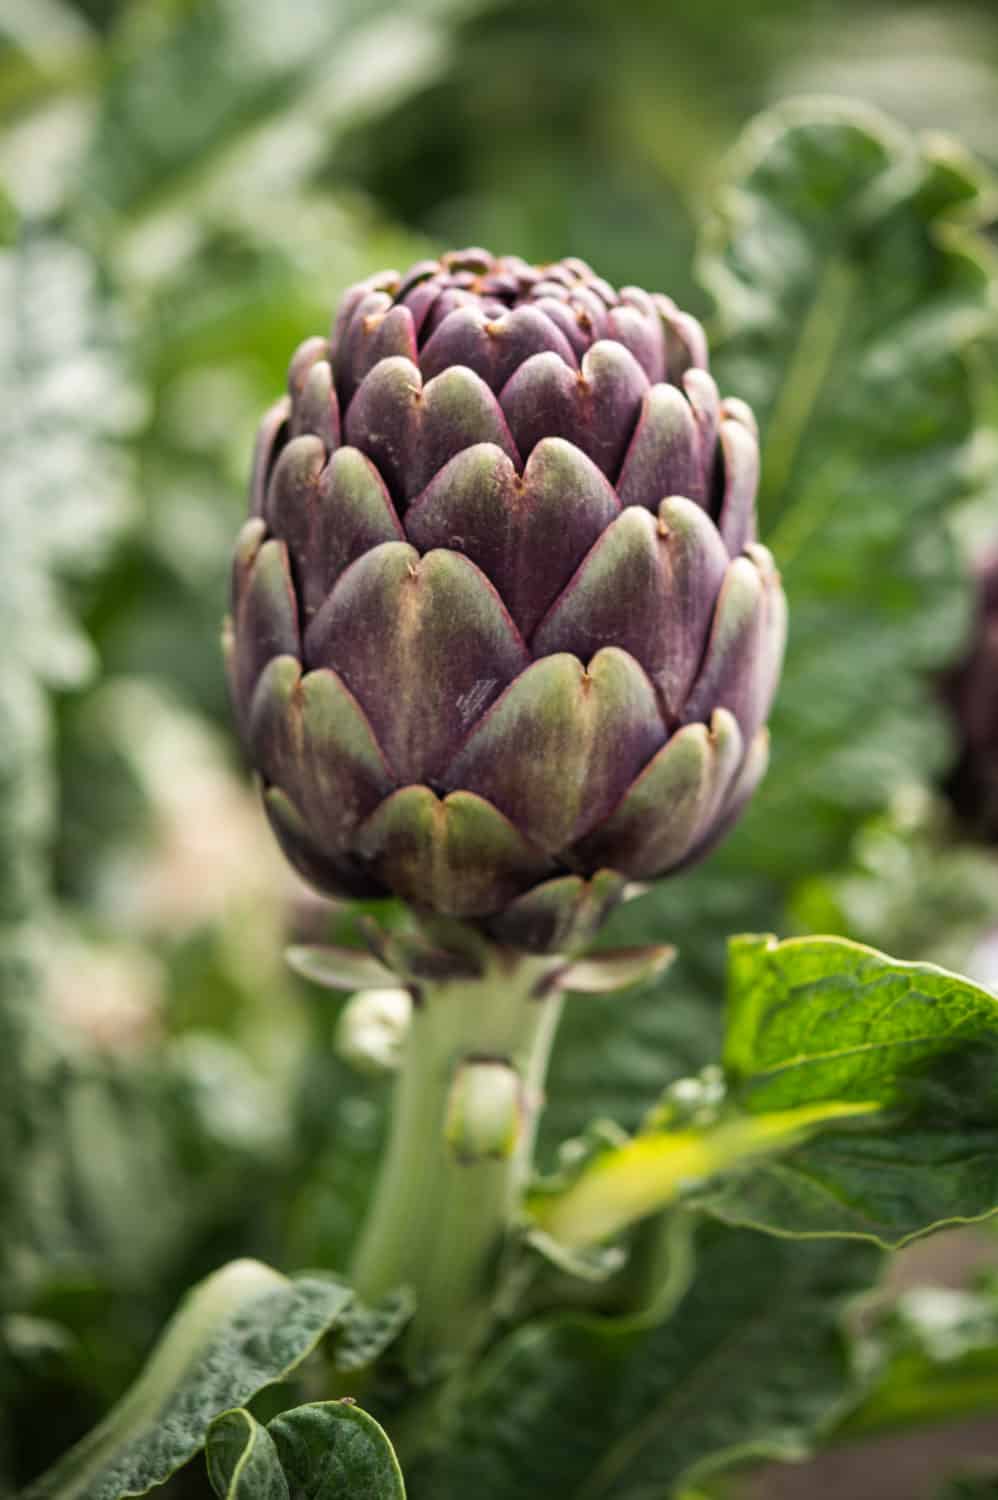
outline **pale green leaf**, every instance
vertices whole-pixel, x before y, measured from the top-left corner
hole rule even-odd
[[[547,1236],[572,1249],[585,1249],[622,1232],[636,1221],[670,1206],[683,1195],[693,1193],[707,1181],[727,1172],[743,1170],[760,1159],[785,1150],[825,1124],[877,1110],[875,1104],[830,1102],[728,1120],[687,1130],[647,1130],[621,1145],[610,1146],[594,1157],[564,1191],[553,1194],[537,1193],[528,1206],[536,1223]]]

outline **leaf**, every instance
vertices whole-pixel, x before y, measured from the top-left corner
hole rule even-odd
[[[791,1242],[703,1224],[695,1281],[669,1320],[654,1327],[564,1315],[521,1328],[504,1341],[476,1375],[459,1417],[452,1452],[435,1477],[434,1499],[517,1500],[644,1500],[669,1494],[675,1486],[749,1456],[800,1457],[847,1396],[851,1379],[850,1362],[839,1326],[844,1304],[868,1285],[881,1260],[873,1247]]]
[[[289,1494],[314,1500],[405,1500],[405,1486],[392,1446],[378,1422],[348,1400],[308,1404],[289,1410],[274,1418],[265,1430],[246,1410],[227,1411],[213,1421],[208,1433],[206,1456],[211,1481],[219,1500],[284,1500]]]
[[[972,478],[969,457],[979,414],[967,352],[989,324],[993,267],[972,227],[985,212],[984,175],[951,144],[918,139],[860,104],[802,100],[780,106],[756,119],[733,154],[703,238],[700,276],[717,303],[723,338],[711,362],[723,391],[751,402],[760,421],[762,441],[761,537],[773,549],[789,596],[791,631],[783,683],[772,722],[772,764],[744,829],[727,856],[743,869],[789,880],[841,862],[853,831],[902,785],[939,769],[948,750],[929,674],[957,648],[968,601],[967,588],[946,532],[946,515],[967,492]]]
[[[527,1206],[541,1230],[562,1245],[574,1249],[587,1249],[621,1232],[635,1222],[672,1205],[681,1195],[695,1193],[705,1180],[741,1168],[773,1152],[785,1149],[827,1122],[869,1112],[870,1105],[833,1102],[718,1122],[701,1128],[668,1131],[648,1130],[621,1145],[611,1146],[595,1157],[565,1191],[549,1195],[537,1192]]]
[[[918,1287],[904,1294],[869,1334],[870,1357],[881,1365],[879,1376],[860,1405],[847,1415],[836,1431],[836,1437],[850,1442],[884,1432],[924,1428],[927,1423],[955,1420],[978,1413],[998,1412],[998,1284],[981,1291],[964,1291],[935,1287]]]
[[[332,1352],[332,1362],[337,1370],[347,1372],[363,1369],[372,1364],[398,1337],[416,1310],[414,1297],[406,1287],[390,1294],[370,1309],[355,1300],[345,1315]]]
[[[273,1418],[269,1427],[293,1495],[307,1495],[314,1500],[382,1500],[405,1500],[405,1485],[394,1451],[382,1427],[368,1414],[351,1402],[333,1401],[300,1406]]]
[[[346,1311],[353,1293],[339,1281],[303,1276],[289,1279],[255,1260],[239,1260],[214,1273],[187,1295],[139,1376],[102,1423],[29,1487],[23,1500],[110,1500],[142,1495],[174,1474],[202,1446],[209,1423],[220,1411],[243,1402],[293,1370]]]
[[[213,1420],[208,1430],[205,1447],[206,1463],[211,1484],[220,1500],[288,1500],[289,1489],[273,1440],[267,1432],[246,1409],[239,1408],[222,1413]]]
[[[782,1234],[857,1234],[894,1246],[940,1225],[983,1218],[998,1209],[998,997],[933,965],[899,962],[862,945],[835,938],[777,940],[749,937],[732,940],[725,1063],[732,1105],[752,1115],[837,1101],[877,1103],[884,1115],[829,1129],[788,1154],[718,1187],[707,1201],[711,1211],[731,1222],[750,1224]]]

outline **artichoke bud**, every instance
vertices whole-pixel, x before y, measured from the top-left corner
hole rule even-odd
[[[351,997],[341,1013],[336,1029],[335,1046],[339,1056],[358,1071],[367,1074],[381,1074],[396,1071],[399,1067],[411,1019],[412,1002],[408,990],[401,988],[361,990]]]
[[[520,1137],[524,1114],[523,1092],[519,1075],[507,1060],[482,1058],[462,1061],[456,1070],[448,1098],[444,1135],[456,1159],[465,1165],[485,1160],[499,1160],[511,1157]]]
[[[472,922],[492,940],[530,952],[565,951],[594,931],[627,887],[682,869],[701,856],[734,824],[766,769],[766,719],[779,677],[786,625],[784,596],[770,554],[755,540],[759,445],[752,411],[737,397],[722,399],[710,372],[703,328],[668,299],[629,286],[616,291],[579,259],[539,267],[474,248],[370,279],[345,293],[329,339],[309,338],[292,358],[288,393],[263,417],[252,467],[251,515],[236,544],[228,660],[234,707],[278,841],[303,876],[331,896],[400,897],[424,912]]]

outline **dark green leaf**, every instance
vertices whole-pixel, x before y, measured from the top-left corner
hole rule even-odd
[[[709,1200],[711,1210],[727,1220],[790,1234],[859,1234],[893,1245],[945,1223],[983,1218],[998,1209],[998,997],[933,965],[903,963],[846,940],[740,938],[732,942],[725,1064],[733,1103],[752,1114],[833,1101],[873,1104],[883,1112],[839,1128],[833,1127],[781,1158],[720,1186]]]
[[[415,1309],[415,1301],[408,1289],[402,1289],[389,1295],[371,1309],[355,1301],[347,1311],[332,1352],[332,1359],[336,1369],[345,1372],[363,1369],[371,1364],[395,1341],[410,1319]]]
[[[104,1420],[25,1492],[25,1500],[118,1500],[123,1495],[139,1496],[166,1480],[202,1446],[209,1423],[221,1411],[245,1401],[295,1368],[346,1311],[353,1293],[340,1282],[314,1277],[287,1278],[256,1261],[235,1261],[198,1285],[184,1300],[139,1377]]]
[[[874,1247],[817,1242],[806,1244],[703,1226],[695,1281],[668,1321],[653,1327],[566,1315],[522,1328],[510,1336],[477,1374],[461,1413],[452,1456],[444,1462],[432,1493],[441,1500],[506,1500],[514,1494],[520,1500],[639,1500],[668,1495],[679,1482],[749,1456],[799,1457],[847,1396],[851,1379],[850,1362],[838,1327],[845,1302],[868,1286],[881,1260]]]
[[[209,1478],[219,1500],[288,1500],[289,1490],[273,1441],[268,1432],[243,1407],[222,1413],[214,1419],[207,1432],[205,1454]]]
[[[268,1425],[293,1494],[313,1500],[401,1500],[405,1498],[405,1485],[391,1444],[381,1426],[359,1407],[345,1400],[300,1406],[277,1417]]]
[[[989,266],[971,230],[953,231],[954,218],[970,224],[984,212],[981,174],[953,146],[920,141],[861,105],[805,100],[781,106],[755,121],[734,154],[705,237],[701,276],[716,298],[725,339],[712,362],[722,388],[753,403],[762,428],[761,532],[782,571],[790,603],[791,629],[785,676],[774,716],[771,771],[735,848],[742,868],[792,878],[840,861],[857,826],[902,784],[938,767],[947,750],[928,674],[957,648],[967,593],[944,528],[945,514],[968,490],[970,444],[976,428],[975,393],[965,354],[991,320]]]
[[[403,1478],[390,1443],[380,1424],[349,1400],[307,1404],[284,1412],[263,1428],[246,1410],[229,1411],[216,1418],[208,1432],[206,1455],[209,1474],[219,1500],[286,1500],[289,1495],[305,1500],[405,1500]]]

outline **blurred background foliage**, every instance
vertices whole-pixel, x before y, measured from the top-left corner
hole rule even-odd
[[[314,939],[337,923],[285,870],[272,848],[229,731],[217,635],[256,418],[279,388],[294,344],[326,326],[337,295],[349,281],[453,243],[482,243],[539,260],[577,253],[612,280],[661,288],[709,320],[713,307],[695,268],[697,232],[730,145],[754,111],[802,92],[859,97],[917,130],[953,133],[998,166],[998,15],[992,1],[728,0],[406,0],[0,0],[0,497],[0,1441],[0,1489],[15,1486],[91,1423],[127,1379],[185,1283],[233,1253],[256,1253],[284,1265],[341,1264],[378,1144],[384,1088],[353,1076],[333,1053],[336,1003],[286,973],[280,954],[289,931]],[[936,958],[998,985],[998,858],[949,808],[942,790],[957,747],[933,674],[960,654],[973,608],[959,563],[998,529],[996,346],[982,337],[973,352],[981,426],[962,452],[960,481],[920,523],[928,596],[907,601],[906,634],[929,612],[932,636],[883,666],[904,702],[887,766],[807,801],[808,714],[836,685],[792,675],[795,772],[790,808],[819,839],[781,846],[773,819],[789,812],[776,784],[720,859],[622,913],[615,937],[679,941],[684,963],[624,1014],[616,1000],[578,1002],[555,1059],[559,1134],[601,1107],[629,1123],[663,1084],[713,1055],[725,933],[742,927],[842,931],[909,958]],[[822,587],[848,612],[848,577],[869,576],[876,526],[854,530],[832,580],[804,571],[793,606],[805,613]],[[846,630],[832,673],[848,682],[858,648]]]

